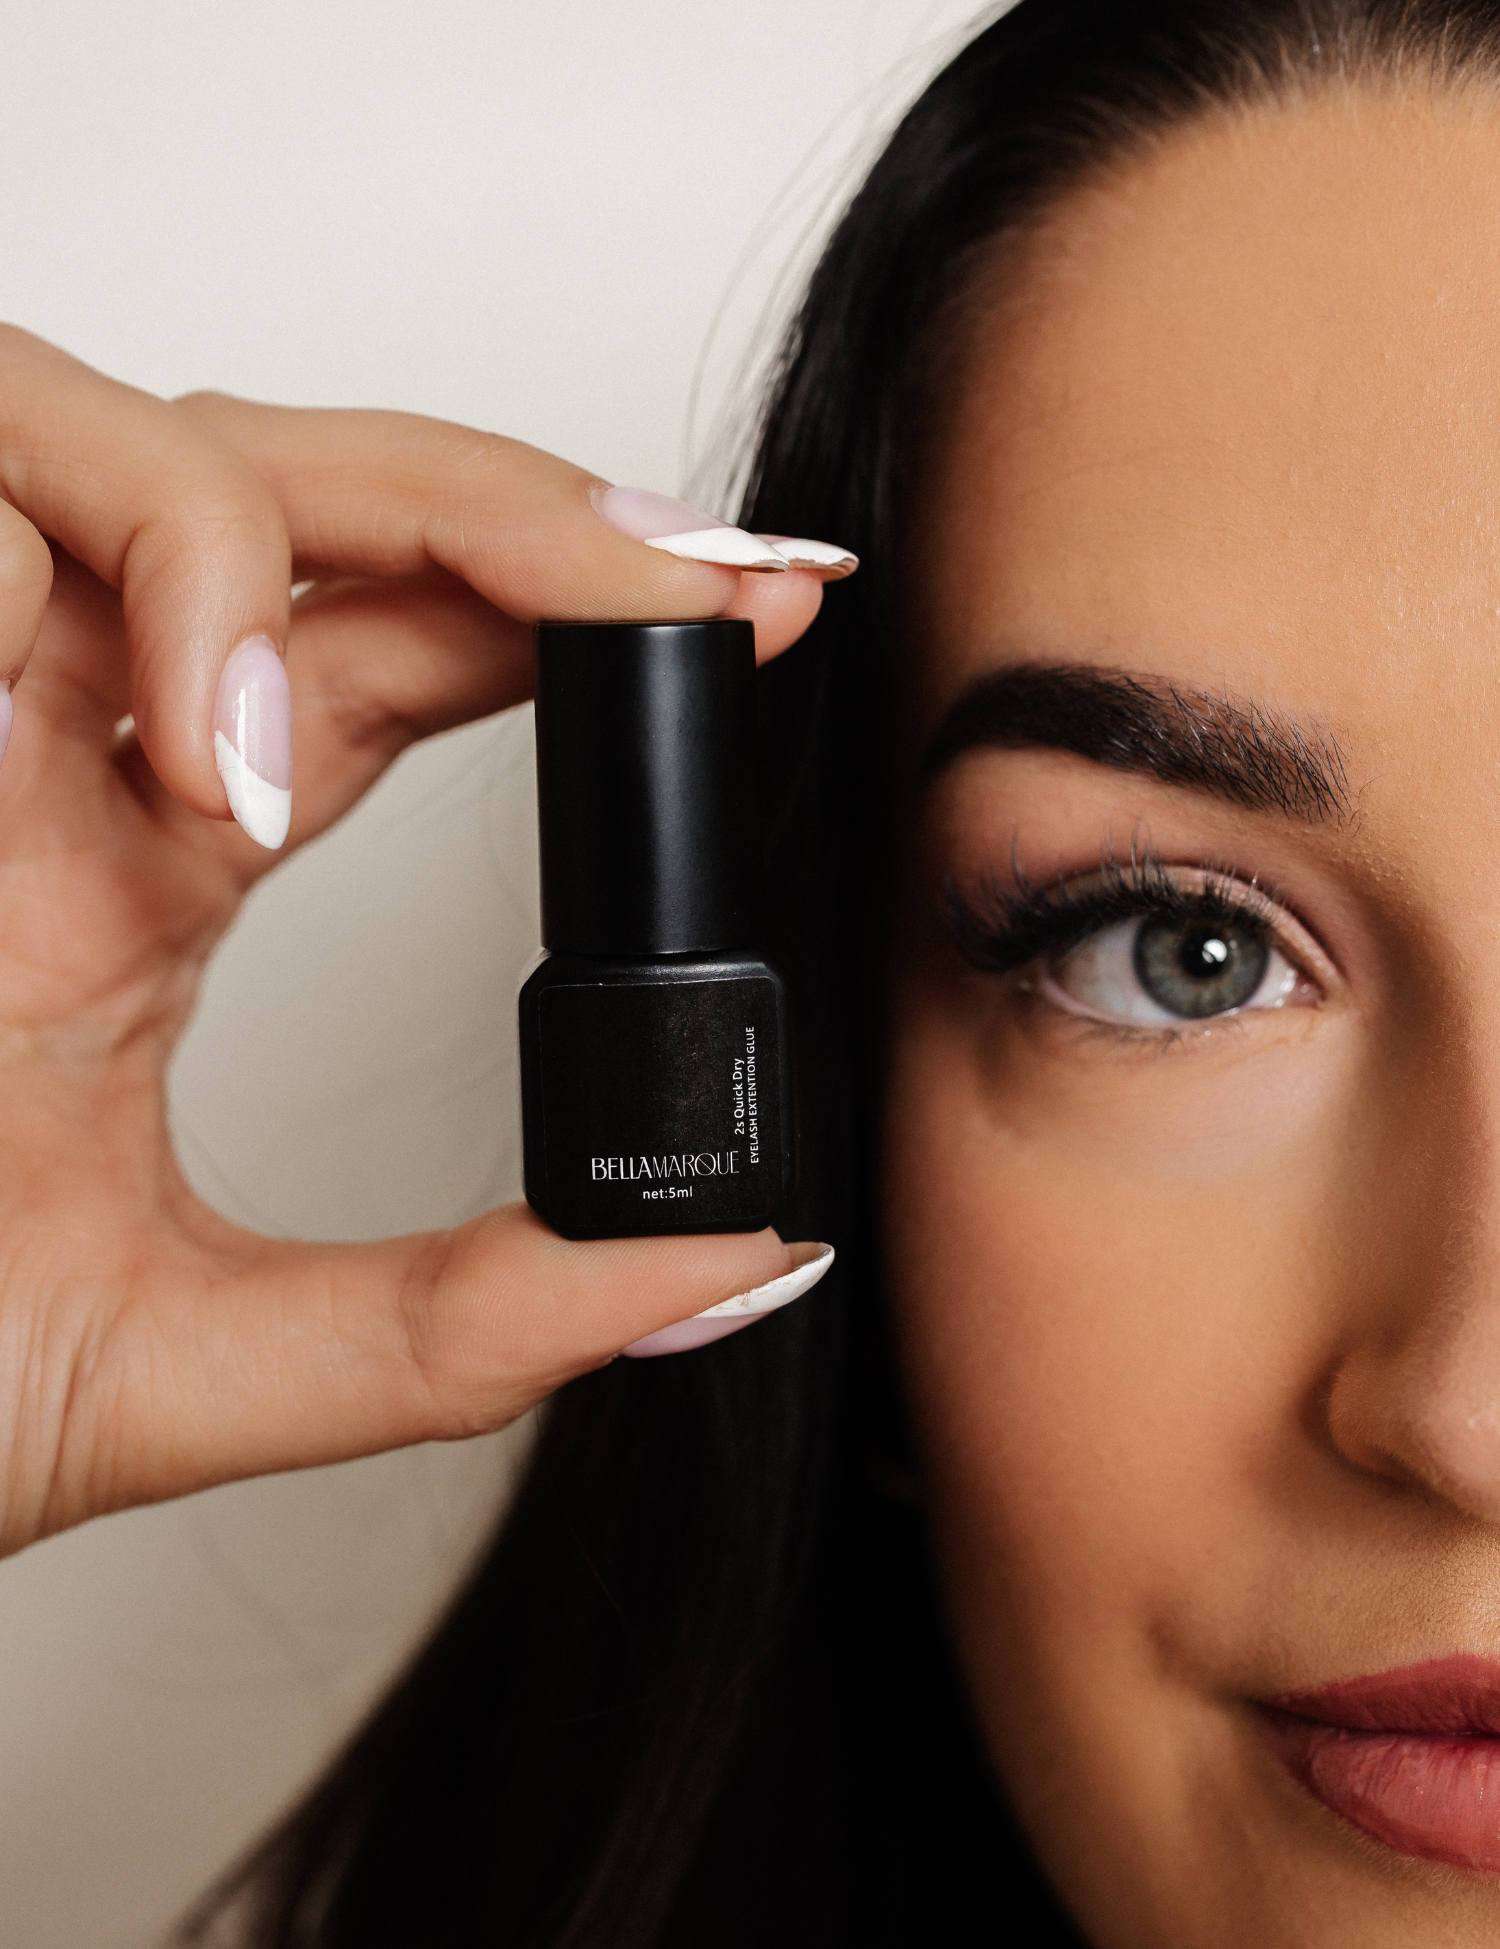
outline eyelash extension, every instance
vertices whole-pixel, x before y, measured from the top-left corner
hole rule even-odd
[[[1199,888],[1185,888],[1171,877],[1158,854],[1134,851],[1124,863],[1109,851],[1102,857],[1099,879],[1080,889],[1061,879],[1055,886],[1035,886],[1013,865],[1014,892],[987,880],[979,906],[968,901],[951,878],[944,886],[950,929],[958,949],[969,963],[985,973],[1008,974],[1037,960],[1060,958],[1095,932],[1141,915],[1200,922],[1220,921],[1269,933],[1259,894],[1249,887],[1237,892],[1223,880],[1211,879]]]

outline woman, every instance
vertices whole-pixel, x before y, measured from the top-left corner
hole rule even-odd
[[[714,1346],[660,1360],[608,1358],[801,1260],[772,1237],[568,1247],[514,1210],[443,1237],[335,1252],[254,1241],[194,1205],[170,1164],[159,1077],[204,956],[263,857],[230,828],[212,757],[285,790],[276,651],[287,640],[299,751],[293,839],[333,818],[408,738],[521,695],[531,615],[752,613],[776,653],[810,622],[818,588],[797,569],[755,582],[641,546],[645,505],[539,455],[411,421],[140,400],[18,337],[4,344],[10,667],[34,644],[3,779],[8,1542],[213,1479],[499,1424],[558,1385],[528,1482],[487,1559],[414,1667],[309,1799],[189,1931],[264,1946],[979,1941],[1132,1945],[1487,1943],[1498,1925],[1500,1324],[1493,1301],[1495,694],[1500,7],[1487,0],[1023,0],[931,85],[849,210],[812,284],[766,421],[745,527],[838,539],[866,560],[764,681],[767,836],[781,903],[774,942],[801,999],[807,1176],[797,1237],[834,1239],[840,1263],[816,1296]],[[50,602],[38,532],[60,549]],[[315,579],[287,627],[292,574]]]

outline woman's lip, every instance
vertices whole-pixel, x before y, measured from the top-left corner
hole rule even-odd
[[[1274,1746],[1300,1784],[1334,1812],[1398,1852],[1482,1872],[1500,1872],[1500,1662],[1472,1655],[1457,1655],[1330,1684],[1263,1701],[1263,1718]]]
[[[1459,1654],[1307,1689],[1264,1701],[1278,1710],[1328,1725],[1359,1731],[1463,1735],[1486,1734],[1500,1736],[1500,1661],[1469,1654]]]

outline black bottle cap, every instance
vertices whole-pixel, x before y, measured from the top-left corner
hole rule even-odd
[[[754,802],[754,633],[748,621],[711,621],[661,624],[541,624],[536,628],[536,725],[543,943],[553,954],[658,955],[751,948],[757,931],[760,847]]]

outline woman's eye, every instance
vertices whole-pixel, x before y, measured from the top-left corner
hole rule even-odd
[[[1298,985],[1299,973],[1274,945],[1266,929],[1253,918],[1189,917],[1149,914],[1104,927],[1045,969],[1041,986],[1072,1011],[1121,1022],[1156,1025],[1205,1019],[1249,1008],[1274,1008],[1286,1002]]]

